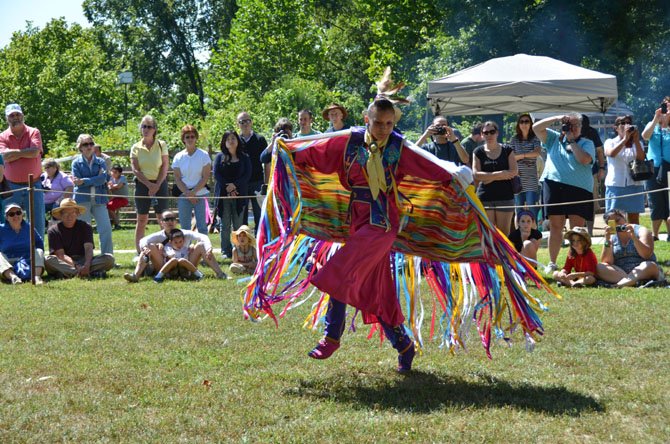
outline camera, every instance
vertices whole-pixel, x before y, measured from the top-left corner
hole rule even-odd
[[[667,113],[667,103],[665,102],[663,102],[660,107],[662,115]]]
[[[636,126],[634,125],[630,125],[630,126],[627,131],[627,132],[631,133],[637,130]]]
[[[615,232],[624,232],[626,231],[627,227],[626,225],[617,225],[615,230],[617,231]]]
[[[570,121],[569,117],[564,117],[561,121],[562,124],[561,127],[562,132],[566,133],[570,132],[572,128],[572,124]]]
[[[434,127],[435,136],[436,135],[442,135],[446,134],[446,128],[442,126],[436,126],[438,127]]]

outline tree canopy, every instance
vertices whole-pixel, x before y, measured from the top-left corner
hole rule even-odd
[[[129,111],[138,118],[149,109],[177,127],[190,122],[207,130],[209,144],[217,147],[220,133],[233,126],[236,113],[243,109],[251,112],[261,133],[271,127],[279,116],[294,118],[298,109],[310,108],[317,112],[330,102],[337,101],[349,108],[352,122],[361,123],[361,113],[374,95],[374,83],[387,65],[393,67],[395,79],[404,81],[414,102],[405,111],[401,129],[418,131],[424,125],[426,82],[494,57],[523,53],[548,56],[618,76],[619,95],[643,121],[650,116],[661,97],[670,94],[670,72],[664,64],[670,54],[670,5],[667,1],[579,0],[570,3],[554,0],[400,0],[392,2],[377,0],[211,0],[84,0],[83,7],[92,27],[83,29],[57,18],[40,30],[30,25],[15,35],[8,46],[0,50],[0,93],[5,102],[21,102],[31,123],[40,126],[48,141],[57,135],[74,139],[79,132],[109,130],[123,120],[123,96],[115,78],[120,71],[132,70],[136,81],[129,89]],[[325,130],[325,122],[317,118],[316,127]]]

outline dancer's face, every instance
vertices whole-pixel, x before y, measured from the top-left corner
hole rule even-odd
[[[391,133],[395,125],[395,112],[392,110],[381,111],[373,107],[369,112],[367,117],[368,125],[368,130],[374,139],[378,141],[385,140]]]

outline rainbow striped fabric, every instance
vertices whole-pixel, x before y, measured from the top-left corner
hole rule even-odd
[[[430,310],[430,338],[440,338],[440,345],[451,350],[465,345],[469,330],[475,324],[488,357],[493,337],[508,339],[516,328],[522,329],[527,347],[531,348],[543,331],[539,313],[547,308],[529,290],[534,287],[558,297],[528,261],[518,253],[504,235],[489,222],[472,186],[465,187],[456,178],[448,185],[406,176],[397,188],[401,197],[401,227],[388,262],[394,273],[398,297],[404,309],[407,325],[419,345],[423,344],[422,327],[428,306]],[[278,322],[273,306],[284,303],[279,318],[295,306],[315,297],[312,312],[304,324],[315,329],[326,310],[328,297],[309,285],[310,278],[347,239],[349,192],[341,184],[337,174],[323,174],[311,168],[296,169],[291,153],[312,148],[332,137],[348,137],[349,130],[291,140],[278,139],[273,149],[272,173],[257,238],[259,257],[258,266],[245,292],[244,315],[255,320],[266,315]],[[421,281],[428,283],[429,294],[421,294]],[[435,163],[441,165],[445,163],[434,158]]]

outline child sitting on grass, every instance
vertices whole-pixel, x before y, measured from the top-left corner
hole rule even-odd
[[[254,272],[257,264],[256,246],[256,241],[252,231],[247,225],[242,225],[239,229],[231,233],[231,243],[233,244],[232,255],[232,262],[230,266],[231,272],[235,274],[249,274]]]
[[[176,277],[182,277],[187,278],[193,275],[196,280],[202,280],[204,276],[202,272],[198,270],[196,266],[190,262],[188,258],[194,247],[185,243],[184,233],[179,229],[173,229],[169,234],[169,241],[164,247],[165,256],[168,260],[159,271],[154,278],[154,282],[158,283],[162,283],[166,275]]]
[[[528,259],[530,259],[532,263],[536,263],[537,259],[537,252],[539,248],[542,237],[542,233],[535,228],[535,216],[530,210],[524,209],[517,214],[517,224],[518,228],[510,233],[508,238],[518,252]]]
[[[558,283],[568,287],[580,287],[593,285],[596,281],[595,275],[598,261],[594,253],[591,249],[591,239],[586,228],[582,227],[575,227],[566,233],[564,237],[570,242],[570,248],[566,262],[562,270],[553,272],[553,277]]]

